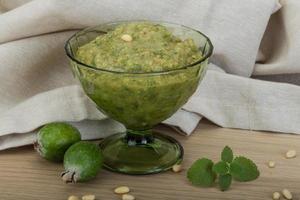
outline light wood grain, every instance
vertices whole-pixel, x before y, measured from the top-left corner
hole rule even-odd
[[[132,194],[136,196],[137,200],[183,200],[216,199],[246,199],[248,200],[271,199],[271,194],[275,191],[280,191],[284,188],[288,188],[293,194],[295,199],[300,199],[300,155],[293,159],[285,159],[284,155],[287,150],[294,149],[300,154],[300,136],[286,134],[270,133],[236,130],[220,128],[207,122],[202,122],[199,126],[195,134],[190,137],[186,137],[175,134],[169,128],[163,127],[162,131],[175,137],[181,142],[185,149],[184,168],[188,168],[192,162],[201,157],[206,156],[216,161],[219,157],[219,153],[225,145],[231,146],[236,154],[246,155],[255,161],[258,165],[261,172],[260,178],[256,181],[245,183],[234,182],[230,190],[223,193],[216,188],[198,188],[190,185],[185,177],[186,170],[178,174],[171,172],[172,171],[154,175],[138,176],[130,176],[113,173],[103,170],[96,179],[87,183],[83,183],[74,185],[70,184],[63,184],[59,177],[60,173],[63,169],[61,164],[51,163],[40,158],[32,149],[32,147],[24,147],[0,152],[0,200],[65,200],[70,195],[74,195],[95,194],[99,200],[119,200],[120,196],[113,194],[113,190],[116,186],[125,185],[129,186],[132,190]],[[267,167],[267,162],[273,159],[276,163],[276,167],[272,169]]]

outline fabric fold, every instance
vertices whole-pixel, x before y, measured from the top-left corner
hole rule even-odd
[[[252,130],[256,130],[273,131],[287,133],[300,133],[300,87],[292,84],[280,83],[257,80],[222,73],[215,71],[209,71],[195,94],[183,108],[191,112],[201,113],[205,117],[215,123],[223,127],[234,128],[238,128]]]
[[[300,17],[299,13],[300,7],[300,2],[296,0],[281,0],[282,8],[276,13],[271,18],[262,41],[260,49],[264,55],[265,59],[256,64],[255,69],[254,67],[253,75],[259,76],[264,75],[268,76],[270,75],[291,74],[300,73],[300,66],[299,68],[300,59],[299,55],[300,49]]]
[[[35,129],[44,124],[56,121],[78,121],[86,119],[104,119],[108,118],[97,110],[94,105],[83,92],[79,85],[75,85],[73,86],[69,86],[56,89],[34,96],[1,114],[0,119],[1,123],[0,126],[0,130],[1,136],[13,133],[20,133],[29,132]]]

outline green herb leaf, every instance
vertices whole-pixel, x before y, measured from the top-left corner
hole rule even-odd
[[[206,158],[202,158],[194,162],[187,172],[187,177],[189,180],[193,185],[207,187],[212,186],[216,178],[216,176],[215,172],[212,171],[213,163],[212,161]]]
[[[223,161],[220,161],[214,165],[212,169],[215,173],[222,175],[224,175],[228,173],[229,171],[229,167],[227,163]]]
[[[230,172],[232,176],[235,180],[244,182],[254,180],[257,178],[258,178],[259,174],[260,174],[256,165],[253,161],[247,158],[240,156],[234,159],[230,166]]]
[[[228,146],[225,146],[221,154],[221,157],[222,161],[226,162],[231,163],[233,159],[233,153],[232,149]]]
[[[232,176],[229,174],[225,174],[227,175],[220,175],[219,178],[219,183],[218,181],[221,191],[225,191],[226,190],[230,187],[232,180]]]

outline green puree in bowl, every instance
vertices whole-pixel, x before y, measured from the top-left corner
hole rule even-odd
[[[182,41],[179,37],[174,36],[167,28],[161,25],[145,22],[135,23],[130,23],[120,25],[113,30],[104,35],[100,35],[90,42],[79,48],[77,52],[77,58],[83,63],[107,70],[123,72],[155,72],[176,69],[192,63],[200,59],[201,55],[193,40],[189,38]]]
[[[86,93],[97,105],[99,109],[109,116],[125,125],[128,129],[137,130],[143,130],[148,129],[169,117],[181,107],[196,90],[199,80],[203,77],[206,67],[207,61],[187,67],[184,67],[201,59],[202,54],[195,42],[191,39],[185,37],[185,33],[180,30],[177,36],[173,35],[172,30],[161,25],[148,22],[135,22],[129,23],[121,24],[105,34],[99,35],[94,39],[78,48],[76,53],[77,57],[81,62],[102,70],[97,70],[85,67],[72,61],[74,71],[81,82]]]

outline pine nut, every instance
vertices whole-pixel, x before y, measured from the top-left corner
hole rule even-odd
[[[121,186],[116,188],[115,188],[114,192],[117,194],[125,194],[129,192],[130,191],[129,187],[125,186]]]
[[[177,173],[181,171],[182,171],[182,165],[178,164],[175,164],[172,168],[173,172]]]
[[[121,39],[127,42],[131,42],[133,39],[131,35],[125,34],[121,36]]]
[[[72,195],[68,197],[68,200],[79,200],[79,197]]]
[[[275,162],[273,161],[269,161],[268,164],[269,169],[270,168],[274,168],[275,166]]]
[[[83,197],[82,195],[82,200],[95,200],[95,195],[84,195]]]
[[[132,195],[128,194],[124,194],[123,196],[122,194],[122,200],[135,200],[135,197]]]
[[[286,158],[292,158],[296,157],[297,152],[294,150],[290,150],[286,152]]]
[[[282,195],[278,192],[274,192],[272,196],[273,200],[279,200],[281,196]]]
[[[286,199],[291,200],[293,197],[291,192],[287,189],[283,189],[282,192],[283,195]]]

